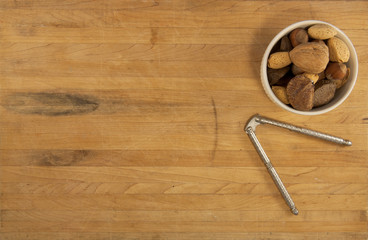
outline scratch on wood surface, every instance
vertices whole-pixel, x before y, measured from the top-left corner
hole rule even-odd
[[[95,111],[99,106],[98,100],[90,96],[76,94],[60,93],[41,92],[33,93],[16,93],[6,96],[2,102],[1,100],[1,105],[8,110],[16,113],[25,114],[30,114],[52,116],[74,115],[83,114],[89,113]]]
[[[212,104],[214,117],[215,123],[215,136],[214,145],[211,156],[212,162],[215,158],[216,150],[217,150],[218,140],[218,120],[217,111],[214,99],[213,98],[212,96],[211,98]]]

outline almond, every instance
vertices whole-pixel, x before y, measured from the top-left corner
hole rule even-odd
[[[336,37],[332,37],[334,38],[330,38],[327,42],[327,44],[329,51],[329,57],[330,61],[335,62],[348,62],[348,61],[350,57],[350,52],[346,44],[340,39]]]
[[[329,51],[328,47],[322,44],[314,42],[307,42],[309,43],[304,43],[297,46],[289,53],[292,63],[298,67],[305,72],[318,74],[323,71],[326,67],[329,61]]]
[[[291,64],[291,61],[288,52],[275,52],[270,55],[268,61],[268,67],[274,69],[278,69],[283,68]]]
[[[279,86],[272,86],[272,90],[275,95],[279,100],[285,104],[289,104],[289,102],[287,98],[286,89],[285,87]]]
[[[337,33],[336,29],[328,25],[324,24],[317,24],[312,26],[308,29],[308,33],[311,38],[315,39],[324,40],[334,37]]]

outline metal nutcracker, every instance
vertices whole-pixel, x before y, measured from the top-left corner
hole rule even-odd
[[[292,131],[329,141],[339,144],[350,146],[352,145],[351,141],[312,130],[300,127],[295,126],[287,123],[281,122],[258,115],[256,115],[250,118],[244,129],[254,146],[256,150],[266,167],[268,171],[276,185],[284,199],[293,214],[298,215],[298,211],[291,197],[285,187],[276,171],[271,162],[267,156],[260,143],[255,133],[256,127],[261,124],[268,124],[279,127],[291,130]]]

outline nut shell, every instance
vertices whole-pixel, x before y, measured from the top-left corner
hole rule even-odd
[[[299,67],[294,64],[291,65],[291,70],[294,75],[298,75],[304,73],[304,70],[300,69]]]
[[[314,107],[317,107],[322,106],[326,104],[332,100],[335,94],[336,88],[336,84],[330,81],[324,81],[322,84],[316,85],[316,88],[314,94],[314,98],[313,103]]]
[[[289,102],[287,98],[286,89],[285,87],[279,86],[272,86],[272,90],[275,95],[281,102],[285,104],[289,104]]]
[[[299,28],[295,29],[290,33],[289,38],[292,45],[294,47],[298,46],[300,44],[308,42],[309,36],[308,38],[308,34],[306,30],[302,28]]]
[[[303,76],[304,76],[311,80],[314,84],[319,80],[319,76],[318,74],[304,73],[303,72]]]
[[[340,80],[333,80],[333,81],[336,85],[337,90],[338,89],[342,87],[347,81],[350,74],[350,68],[347,68],[347,70],[346,74],[344,78]]]
[[[311,38],[315,39],[324,40],[334,37],[337,33],[336,29],[328,25],[324,24],[317,24],[312,26],[308,29],[308,33]]]
[[[320,43],[321,44],[325,44],[325,42],[323,40],[315,39],[310,42],[313,42]]]
[[[269,83],[271,86],[277,84],[280,79],[290,70],[290,67],[289,66],[279,69],[277,69],[267,68],[267,74],[269,82]]]
[[[293,47],[291,44],[291,43],[288,37],[286,36],[285,36],[281,38],[280,45],[280,51],[291,51]]]
[[[334,38],[330,38],[327,42],[327,44],[329,51],[329,57],[330,61],[335,62],[348,62],[348,61],[350,57],[350,52],[346,44],[340,39],[336,37],[332,37]]]
[[[268,61],[268,67],[274,69],[278,69],[283,68],[291,64],[291,61],[288,52],[275,52],[270,55]]]
[[[326,78],[330,80],[343,80],[347,72],[347,68],[345,64],[343,63],[334,62],[330,62],[327,66],[326,70],[325,71]]]
[[[319,76],[318,80],[326,79],[325,78],[325,71],[323,71],[317,75]]]
[[[282,86],[286,87],[288,83],[294,76],[295,75],[291,74],[291,72],[289,72],[279,80],[276,85],[278,86]]]
[[[298,67],[305,72],[317,74],[324,71],[329,61],[329,50],[327,46],[319,43],[313,42],[304,43],[299,45],[292,50],[289,54],[292,62],[294,64]]]
[[[293,78],[292,78],[288,84],[286,89],[287,97],[290,103],[295,109],[303,111],[308,111],[312,109],[313,108],[314,90],[314,86],[311,80],[306,77],[302,75],[298,75]]]

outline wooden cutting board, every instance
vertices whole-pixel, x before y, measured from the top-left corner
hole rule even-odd
[[[367,239],[368,175],[368,54],[368,1],[247,1],[113,0],[109,1],[3,0],[0,4],[0,201],[0,239],[56,239],[316,239]],[[272,103],[262,89],[259,75],[260,61],[269,42],[281,29],[295,22],[309,19],[327,21],[343,30],[355,45],[359,60],[359,77],[353,92],[343,104],[331,112],[317,116],[300,116],[283,110]],[[257,113],[276,119],[349,139],[354,145],[345,147],[268,126],[257,129],[257,135],[300,211],[298,216],[292,215],[243,130],[248,118]]]

